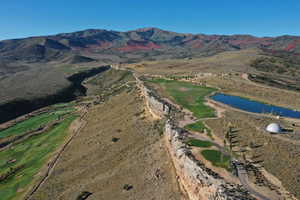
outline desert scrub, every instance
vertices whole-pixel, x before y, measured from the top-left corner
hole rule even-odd
[[[161,137],[164,133],[164,131],[165,121],[163,120],[156,120],[153,125],[153,128],[158,131]]]

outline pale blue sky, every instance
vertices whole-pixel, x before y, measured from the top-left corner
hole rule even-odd
[[[242,1],[244,0],[212,0],[208,1],[196,0],[186,0],[182,1],[172,0],[112,0],[114,1],[93,0],[3,0],[0,6],[1,10],[0,15],[0,40],[5,39],[25,37],[29,36],[44,35],[66,32],[70,32],[92,28],[126,31],[144,27],[156,27],[177,32],[215,34],[250,34],[258,36],[296,35],[300,35],[300,0],[270,0],[266,1],[260,0]]]

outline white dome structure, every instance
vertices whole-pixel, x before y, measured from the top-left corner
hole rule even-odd
[[[271,133],[281,133],[282,131],[282,129],[280,125],[276,123],[272,123],[270,124],[266,127],[266,131],[267,131]]]

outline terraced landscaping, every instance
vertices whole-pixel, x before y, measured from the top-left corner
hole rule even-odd
[[[0,136],[5,139],[5,137],[25,134],[28,130],[34,130],[49,123],[53,122],[63,116],[60,123],[54,125],[49,129],[43,133],[31,136],[22,141],[15,144],[9,148],[0,150],[0,195],[1,199],[9,200],[14,199],[21,199],[24,194],[29,187],[35,176],[54,151],[64,142],[68,132],[68,128],[72,122],[77,118],[77,115],[69,113],[75,109],[72,107],[62,107],[61,109],[55,110],[35,116],[19,123],[7,129],[0,132]]]

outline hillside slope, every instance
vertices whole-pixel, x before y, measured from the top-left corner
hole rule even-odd
[[[8,61],[24,60],[32,62],[41,61],[59,60],[70,54],[75,52],[83,54],[92,55],[96,58],[98,54],[104,54],[109,55],[107,59],[112,61],[112,56],[116,56],[123,61],[139,58],[138,56],[132,56],[139,52],[143,51],[144,58],[160,58],[161,54],[171,58],[190,57],[202,55],[211,55],[222,51],[235,50],[257,47],[258,48],[266,48],[274,50],[284,50],[289,52],[300,53],[300,37],[294,36],[268,37],[261,38],[248,35],[219,35],[189,34],[177,33],[154,28],[145,28],[132,31],[124,32],[92,29],[71,33],[67,33],[48,36],[33,37],[24,39],[6,40],[0,42],[0,54],[1,60],[10,60]]]
[[[94,200],[121,199],[137,199],[141,200],[156,199],[160,199],[177,200],[181,199],[181,194],[171,162],[168,157],[164,144],[163,138],[160,135],[162,130],[158,129],[158,121],[154,121],[145,109],[143,100],[138,94],[135,84],[118,92],[102,104],[96,105],[92,107],[84,118],[87,121],[86,125],[62,155],[61,159],[56,166],[49,178],[33,196],[31,200],[50,199],[85,199],[78,197],[85,192],[90,194],[89,199]]]
[[[282,51],[292,55],[298,55],[300,52],[300,37],[293,36],[269,37],[260,38],[248,35],[230,35],[232,36],[221,35],[187,34],[171,32],[155,28],[145,28],[124,32],[92,29],[70,33],[65,33],[61,34],[0,41],[0,85],[1,89],[0,94],[0,112],[3,111],[2,104],[14,102],[20,102],[20,100],[29,100],[34,102],[37,99],[55,95],[58,91],[62,91],[70,86],[70,84],[67,77],[79,71],[98,66],[119,63],[136,63],[142,61],[156,61],[172,59],[190,60],[196,58],[212,56],[221,53],[245,51],[249,50],[266,49],[272,52]],[[12,111],[14,117],[20,115]],[[15,107],[15,104],[10,104],[10,107]],[[250,54],[256,56],[256,52]]]

